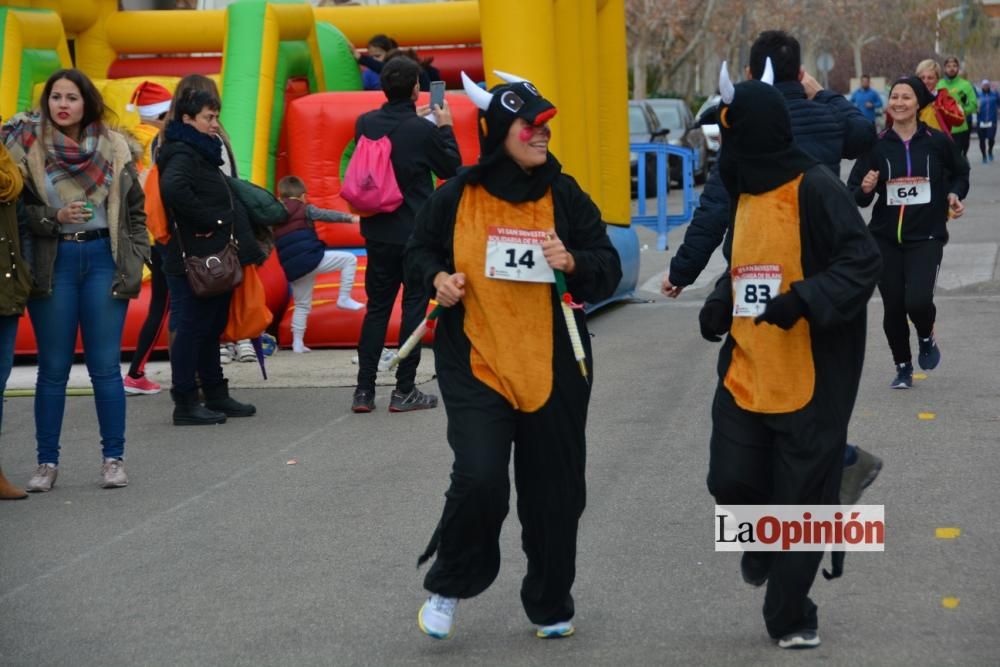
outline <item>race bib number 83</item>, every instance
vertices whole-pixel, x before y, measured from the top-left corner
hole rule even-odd
[[[498,279],[529,282],[554,283],[555,279],[553,271],[544,258],[541,245],[546,239],[546,232],[542,230],[528,230],[490,226],[488,230],[485,271],[487,277]]]
[[[782,276],[781,266],[776,264],[759,264],[734,267],[732,274],[734,295],[733,317],[755,317],[763,313],[769,301],[777,297],[780,292]]]

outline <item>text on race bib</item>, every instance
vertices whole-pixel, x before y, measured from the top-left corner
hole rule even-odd
[[[555,277],[552,269],[545,260],[542,249],[542,244],[547,238],[547,233],[542,230],[528,230],[489,226],[486,252],[485,275],[490,278],[525,282],[554,283]]]
[[[894,206],[926,204],[931,201],[931,188],[929,179],[925,177],[899,177],[886,182],[887,205]]]
[[[781,266],[777,264],[758,264],[733,267],[732,276],[734,295],[733,317],[755,317],[763,313],[770,301],[779,295],[782,278]]]

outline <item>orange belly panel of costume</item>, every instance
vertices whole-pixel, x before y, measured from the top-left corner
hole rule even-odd
[[[735,317],[730,332],[734,342],[731,361],[724,380],[725,385],[741,408],[755,413],[778,414],[796,411],[804,407],[812,398],[815,386],[815,371],[812,354],[809,324],[803,317],[788,331],[767,323],[755,324],[753,317]],[[759,195],[742,194],[739,199],[734,229],[731,267],[767,264],[780,264],[782,273],[780,293],[788,292],[792,283],[803,279],[798,192],[802,175],[770,192]]]
[[[535,412],[547,402],[552,388],[553,325],[551,284],[492,279],[485,275],[488,226],[499,226],[529,230],[545,230],[554,227],[551,191],[538,201],[517,204],[505,202],[490,195],[479,185],[470,185],[465,188],[457,213],[454,235],[454,252],[456,271],[466,274],[464,331],[471,344],[470,364],[474,376],[506,398],[514,408],[523,412]]]

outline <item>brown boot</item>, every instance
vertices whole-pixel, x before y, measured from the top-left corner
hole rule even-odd
[[[14,500],[27,498],[28,494],[22,489],[14,486],[5,478],[1,468],[0,471],[0,500]]]

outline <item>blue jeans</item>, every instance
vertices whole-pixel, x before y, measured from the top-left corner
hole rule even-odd
[[[2,424],[3,408],[3,399],[2,395],[5,390],[7,381],[11,372],[13,361],[16,336],[20,315],[0,316],[0,424]]]
[[[50,297],[29,300],[28,307],[38,346],[38,371],[35,400],[35,414],[38,463],[58,463],[60,434],[64,413],[67,383],[73,362],[78,328],[82,335],[85,360],[93,387],[104,458],[121,458],[124,452],[126,414],[125,397],[120,365],[121,337],[128,305],[128,300],[111,298],[111,287],[116,270],[108,238],[83,242],[60,241],[53,276],[53,291]]]

